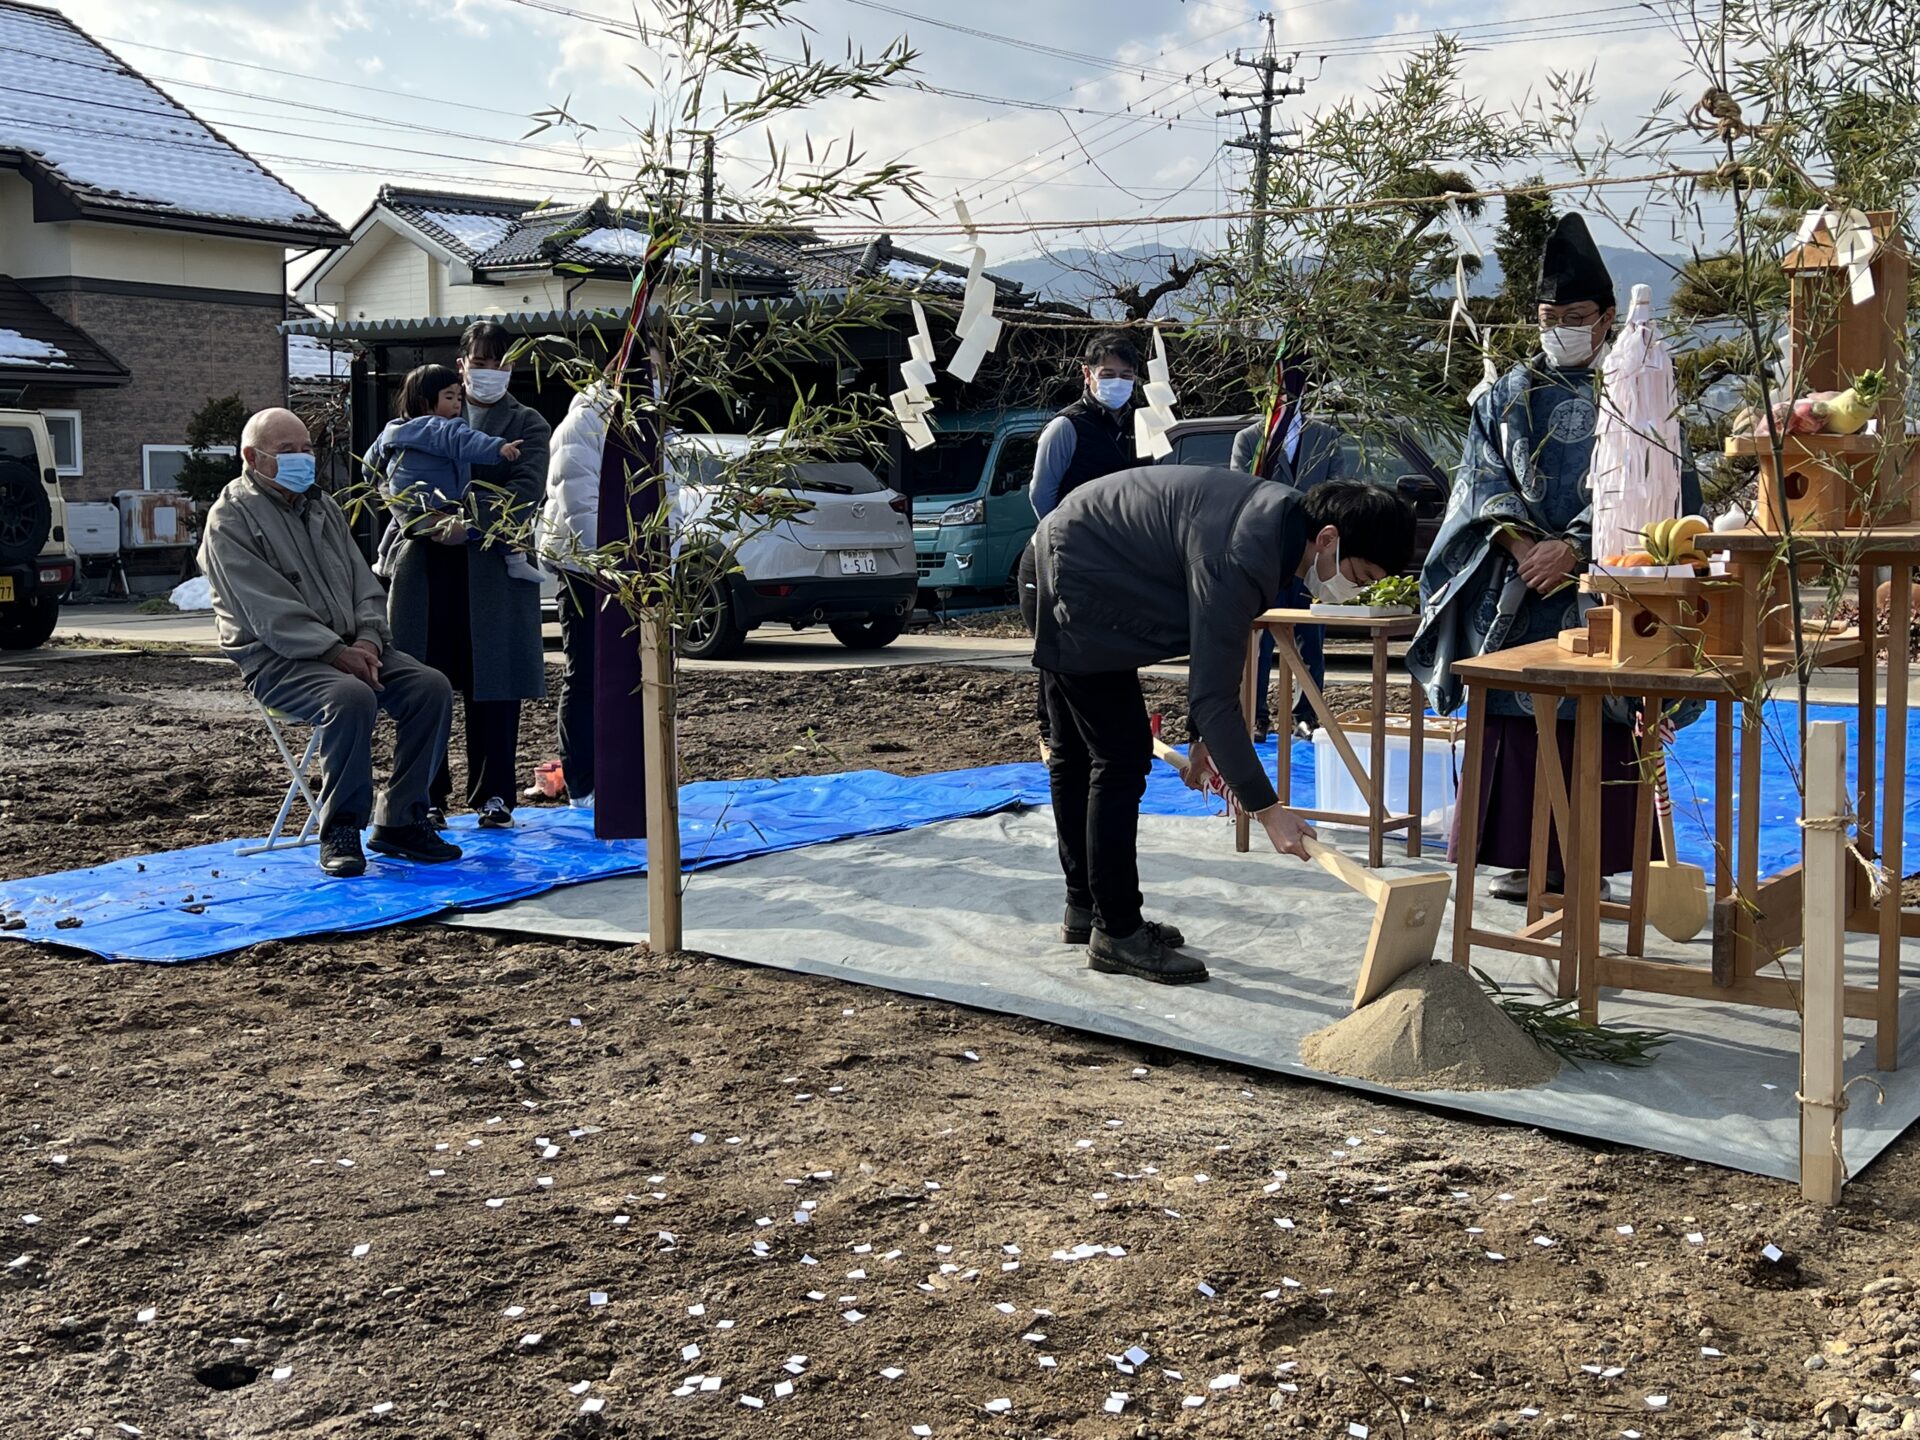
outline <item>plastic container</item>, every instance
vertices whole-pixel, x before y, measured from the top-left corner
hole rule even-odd
[[[1421,812],[1423,833],[1444,838],[1451,830],[1463,744],[1463,726],[1429,716],[1423,737],[1424,759]],[[1315,810],[1365,815],[1365,800],[1324,727],[1314,731]],[[1386,808],[1391,815],[1408,812],[1410,734],[1403,719],[1397,729],[1390,726],[1386,738]],[[1369,770],[1370,733],[1363,727],[1342,726],[1363,770]]]
[[[114,502],[121,515],[121,550],[133,551],[186,548],[194,543],[192,523],[192,501],[183,492],[159,490],[124,490],[116,493]]]
[[[66,524],[68,540],[76,554],[83,557],[110,556],[118,554],[120,546],[120,513],[113,504],[106,502],[70,502],[66,508]]]

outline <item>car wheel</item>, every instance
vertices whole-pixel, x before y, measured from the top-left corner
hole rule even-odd
[[[746,627],[741,623],[731,587],[717,565],[702,566],[696,582],[697,590],[690,586],[687,611],[681,622],[678,645],[679,654],[684,658],[706,660],[727,658],[739,652],[745,641]]]
[[[0,649],[18,651],[38,648],[52,636],[56,627],[59,607],[57,600],[48,598],[23,602],[0,611]]]
[[[829,629],[836,639],[850,650],[875,650],[889,645],[903,633],[906,627],[906,617],[899,615],[876,615],[863,619],[838,619],[829,622]]]
[[[18,461],[0,462],[0,564],[16,564],[37,560],[47,542],[51,525],[51,503],[43,483],[31,467]]]

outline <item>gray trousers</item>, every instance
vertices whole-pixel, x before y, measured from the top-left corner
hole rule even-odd
[[[320,795],[322,828],[336,823],[402,825],[424,822],[429,804],[429,787],[444,758],[450,733],[452,690],[443,674],[392,648],[383,655],[380,691],[326,663],[271,657],[247,678],[248,689],[260,702],[318,727],[322,779]],[[394,772],[375,804],[372,772],[372,736],[380,711],[391,714],[397,729]]]

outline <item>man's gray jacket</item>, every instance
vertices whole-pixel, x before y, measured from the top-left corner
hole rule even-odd
[[[1272,477],[1301,491],[1345,476],[1340,431],[1327,423],[1306,419],[1301,422],[1298,444],[1292,462],[1282,459]],[[1265,420],[1257,420],[1234,434],[1230,463],[1234,470],[1251,473],[1253,458],[1265,429]]]
[[[1254,749],[1243,715],[1240,691],[1253,620],[1271,606],[1298,568],[1310,536],[1310,522],[1294,488],[1219,468],[1153,465],[1115,473],[1077,488],[1041,523],[1036,533],[1038,600],[1034,664],[1064,675],[1132,671],[1188,654],[1190,723],[1243,808],[1254,812],[1278,800]]]
[[[385,593],[361,554],[339,505],[328,495],[313,489],[288,502],[244,473],[227,484],[208,512],[199,553],[201,567],[209,581],[221,648],[250,677],[271,655],[291,660],[329,661],[348,645],[364,640],[383,653],[390,641]]]

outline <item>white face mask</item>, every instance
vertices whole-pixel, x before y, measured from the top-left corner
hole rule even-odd
[[[1332,576],[1322,578],[1319,572],[1319,559],[1318,554],[1309,566],[1305,578],[1307,589],[1314,599],[1330,604],[1346,603],[1362,592],[1366,587],[1348,578],[1340,568],[1340,552],[1337,540],[1333,552]]]
[[[1586,365],[1592,360],[1595,346],[1591,326],[1559,326],[1541,330],[1541,341],[1544,352],[1550,363],[1560,368],[1571,368]]]
[[[1093,381],[1093,392],[1099,403],[1111,410],[1119,410],[1133,398],[1136,382],[1132,378],[1111,378],[1099,378]]]
[[[468,398],[476,403],[487,405],[496,403],[506,395],[509,386],[511,371],[503,369],[484,368],[470,365],[465,370],[465,387]]]

